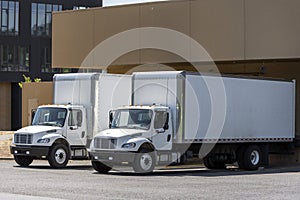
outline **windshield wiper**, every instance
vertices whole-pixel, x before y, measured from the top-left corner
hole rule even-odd
[[[47,122],[43,122],[41,123],[36,124],[34,125],[38,125],[51,126],[57,126],[60,124]]]

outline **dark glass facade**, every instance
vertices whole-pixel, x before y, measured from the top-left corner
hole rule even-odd
[[[52,21],[52,12],[93,7],[102,7],[102,0],[0,0],[0,82],[7,82],[11,83],[11,103],[12,131],[21,127],[21,91],[17,83],[23,80],[23,74],[32,78],[40,78],[44,81],[51,81],[54,73],[69,72],[72,70],[60,69],[51,69],[51,43]]]

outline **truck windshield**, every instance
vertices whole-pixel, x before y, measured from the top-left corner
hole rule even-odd
[[[141,129],[148,130],[150,127],[152,116],[152,112],[151,110],[141,109],[120,109],[115,112],[112,122],[111,128],[120,128],[137,129]]]
[[[54,126],[63,127],[64,125],[67,113],[67,109],[63,108],[39,108],[36,112],[36,113],[33,120],[32,125],[37,125]]]

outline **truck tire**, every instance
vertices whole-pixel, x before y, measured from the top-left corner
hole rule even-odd
[[[170,166],[183,165],[187,162],[187,154],[185,153],[183,154],[177,159],[169,164]]]
[[[14,159],[17,164],[23,167],[27,167],[28,166],[33,162],[33,158],[29,156],[20,156],[14,155]]]
[[[242,168],[246,170],[257,170],[260,166],[262,158],[262,156],[261,149],[256,145],[249,145],[245,150],[243,154]]]
[[[180,157],[179,162],[180,165],[184,165],[187,161],[187,153],[183,153]]]
[[[67,147],[63,144],[54,144],[52,148],[50,150],[48,157],[48,161],[51,167],[56,168],[62,168],[66,167],[67,164],[69,160],[69,152]]]
[[[211,169],[226,169],[226,165],[224,161],[221,161],[215,160],[211,157],[207,156],[208,157],[203,158],[203,164],[204,164],[206,168]]]
[[[155,158],[155,154],[152,150],[146,149],[141,149],[136,155],[134,160],[133,167],[134,171],[137,173],[151,173],[154,169],[156,161]]]
[[[91,161],[92,165],[93,168],[98,172],[104,174],[108,173],[112,168],[106,165],[101,162],[97,161]]]

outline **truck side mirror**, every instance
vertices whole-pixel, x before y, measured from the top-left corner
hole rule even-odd
[[[31,123],[32,123],[37,110],[36,109],[32,109],[31,114]]]
[[[110,111],[109,114],[109,128],[111,128],[113,119],[114,111]]]
[[[70,130],[77,130],[78,128],[78,126],[74,125],[76,126],[70,126]]]
[[[165,129],[164,128],[160,128],[155,130],[157,134],[158,133],[164,133],[165,131]]]
[[[168,130],[169,129],[169,125],[170,124],[166,123],[163,128],[164,130]]]
[[[82,112],[81,111],[77,113],[77,122],[79,127],[83,126],[82,125]]]
[[[168,130],[169,128],[169,123],[168,125],[169,119],[169,113],[166,113],[166,120],[163,128],[164,130]]]

